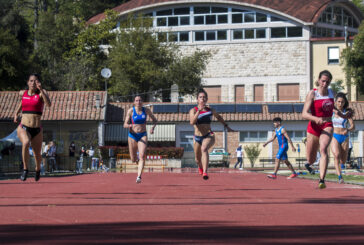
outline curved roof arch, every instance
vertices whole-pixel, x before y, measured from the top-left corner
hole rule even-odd
[[[112,9],[120,14],[118,15],[124,15],[132,12],[136,12],[166,6],[180,4],[187,4],[191,5],[196,4],[218,4],[233,5],[241,7],[248,7],[258,9],[284,17],[302,24],[309,25],[317,22],[322,12],[330,5],[337,3],[343,4],[354,13],[362,19],[362,15],[355,5],[347,0],[198,0],[194,1],[188,0],[131,0]],[[97,23],[105,18],[105,13],[101,13],[88,20],[88,24],[93,24]]]

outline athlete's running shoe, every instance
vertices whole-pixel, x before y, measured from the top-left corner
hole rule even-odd
[[[275,174],[271,174],[266,176],[269,178],[274,179],[278,178],[277,177],[277,175]]]
[[[136,180],[136,183],[139,183],[137,184],[141,183],[141,177],[138,176]]]
[[[35,181],[39,181],[40,177],[40,171],[36,171],[35,176]]]
[[[322,189],[326,188],[326,186],[324,180],[320,180],[319,184],[319,188]]]
[[[203,173],[203,169],[199,167],[198,168],[199,175],[202,175]]]
[[[306,163],[305,166],[305,167],[308,171],[310,174],[314,175],[315,174],[315,170],[312,168],[311,168],[310,164]]]
[[[23,172],[20,178],[23,182],[24,181],[27,179],[28,170],[23,170]]]
[[[292,179],[297,177],[298,175],[296,173],[292,173],[287,179]]]
[[[208,180],[209,177],[208,177],[207,173],[203,173],[203,178],[204,180]]]

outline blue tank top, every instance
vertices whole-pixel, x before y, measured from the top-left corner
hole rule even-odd
[[[196,124],[210,124],[212,120],[212,111],[209,109],[205,110],[207,111],[200,111],[198,117]],[[196,112],[198,109],[198,107],[195,107]]]
[[[280,148],[284,148],[284,146],[288,144],[287,138],[283,135],[285,134],[282,134],[282,129],[285,127],[281,126],[279,129],[275,129],[275,131],[278,142]]]
[[[140,115],[138,114],[137,113],[134,106],[133,107],[133,113],[131,118],[132,124],[145,124],[146,122],[147,116],[145,112],[145,108],[143,106],[142,109],[142,113]]]

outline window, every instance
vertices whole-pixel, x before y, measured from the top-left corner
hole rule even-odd
[[[328,47],[328,64],[339,64],[339,47]]]
[[[254,39],[266,38],[266,30],[264,29],[246,29],[244,30],[233,30],[232,39],[236,40],[243,39]]]
[[[209,103],[214,103],[221,102],[221,86],[213,86],[209,87],[204,87],[204,89],[207,93],[208,95],[208,99]]]
[[[235,102],[237,103],[241,103],[245,101],[245,90],[244,85],[236,85],[235,88]]]
[[[286,29],[284,26],[283,28],[281,27],[277,28],[271,28],[271,38],[285,38],[286,36]]]
[[[264,101],[264,86],[262,85],[254,85],[254,101]]]
[[[200,31],[194,32],[195,34],[195,41],[210,41],[223,40],[227,40],[227,31],[225,30],[221,30],[223,31]]]
[[[189,40],[189,33],[187,32],[180,32],[179,35],[179,42],[188,42]]]
[[[271,22],[285,21],[283,19],[273,16],[271,16]]]
[[[299,101],[299,84],[278,84],[277,91],[278,101]]]
[[[245,31],[245,39],[254,39],[254,29],[248,29],[246,30]]]
[[[302,37],[302,28],[300,27],[288,27],[287,30],[287,36],[290,37]]]
[[[189,152],[193,152],[193,135],[194,135],[193,131],[181,131],[180,134],[180,146],[184,148],[184,151]]]
[[[287,131],[288,134],[292,141],[293,142],[302,142],[302,140],[305,136],[306,138],[306,131]]]
[[[262,38],[266,38],[266,30],[264,29],[256,29],[256,38],[258,39]]]
[[[298,37],[302,37],[302,27],[274,27],[276,28],[271,28],[271,38],[275,38]]]
[[[242,142],[265,142],[267,139],[267,131],[243,131],[239,133],[239,141]]]

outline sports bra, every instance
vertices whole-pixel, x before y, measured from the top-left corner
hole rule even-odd
[[[212,113],[211,109],[208,108],[206,111],[200,111],[198,117],[196,124],[211,124],[212,118]],[[198,107],[194,107],[196,111],[198,111]]]
[[[37,93],[31,96],[28,95],[28,90],[26,90],[23,95],[22,98],[22,113],[25,114],[35,114],[42,115],[43,110],[44,106],[44,103],[39,94],[37,94]]]
[[[145,112],[145,108],[143,106],[142,109],[142,113],[140,115],[138,114],[137,113],[134,106],[133,107],[133,113],[131,118],[132,124],[145,124],[146,122],[147,116]]]
[[[336,128],[347,128],[347,126],[348,120],[344,118],[340,117],[335,117],[335,113],[333,113],[332,119],[333,127]],[[346,114],[346,112],[343,112],[343,114]]]

